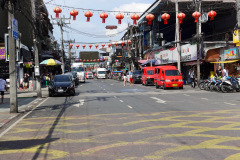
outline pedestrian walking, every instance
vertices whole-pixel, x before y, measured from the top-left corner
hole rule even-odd
[[[124,82],[124,86],[126,86],[127,76],[126,70],[125,72],[124,70],[123,76]]]
[[[195,84],[196,86],[195,81],[195,67],[192,67],[192,69],[190,69],[189,74],[191,82],[191,87],[194,88],[195,88]]]
[[[3,105],[4,101],[4,91],[8,89],[7,88],[6,82],[3,78],[2,80],[2,75],[0,75],[0,86],[1,98],[1,102]]]
[[[223,75],[222,69],[220,65],[216,71],[215,76],[216,74],[217,79],[221,79],[221,78]]]
[[[129,75],[130,87],[133,83],[133,74],[132,70],[130,72],[129,70]]]
[[[226,66],[225,66],[222,72],[224,77],[228,77],[229,76],[228,73],[229,72]]]
[[[23,79],[23,83],[24,91],[27,91],[29,82],[29,76],[28,78],[27,73],[25,73]]]

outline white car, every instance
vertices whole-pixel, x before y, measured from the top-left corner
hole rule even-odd
[[[85,83],[85,78],[86,80],[85,76],[85,72],[83,71],[81,72],[77,72],[77,75],[79,79],[79,82],[81,82]]]

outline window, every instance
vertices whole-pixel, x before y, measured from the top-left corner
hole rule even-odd
[[[178,70],[166,70],[165,72],[165,76],[180,76],[180,74]]]
[[[98,74],[105,74],[107,72],[103,71],[98,71]]]
[[[71,81],[70,76],[55,76],[54,78],[54,82],[66,82]]]
[[[154,70],[148,70],[147,73],[147,75],[154,75]]]

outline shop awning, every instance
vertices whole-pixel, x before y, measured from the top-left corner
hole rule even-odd
[[[233,63],[238,61],[240,60],[228,60],[226,61],[214,62],[209,62],[212,63]]]
[[[142,66],[148,64],[150,64],[151,62],[151,60],[147,60],[147,61],[141,64]],[[155,60],[152,60],[152,65],[153,63],[155,66]]]
[[[142,63],[140,64],[147,62],[149,60],[138,60],[138,63]]]

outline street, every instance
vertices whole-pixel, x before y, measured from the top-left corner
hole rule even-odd
[[[175,89],[164,90],[155,88],[155,86],[143,86],[139,84],[123,86],[123,82],[112,80],[100,80],[93,79],[80,84],[76,89],[76,95],[72,97],[66,96],[49,97],[44,99],[38,105],[36,109],[28,113],[10,126],[8,129],[0,130],[0,160],[12,159],[25,160],[34,160],[38,159],[55,160],[111,160],[115,159],[120,160],[152,160],[156,159],[165,160],[235,160],[240,159],[240,149],[239,145],[240,125],[239,93],[221,93],[204,91],[197,88],[193,89],[185,85],[183,90]]]

